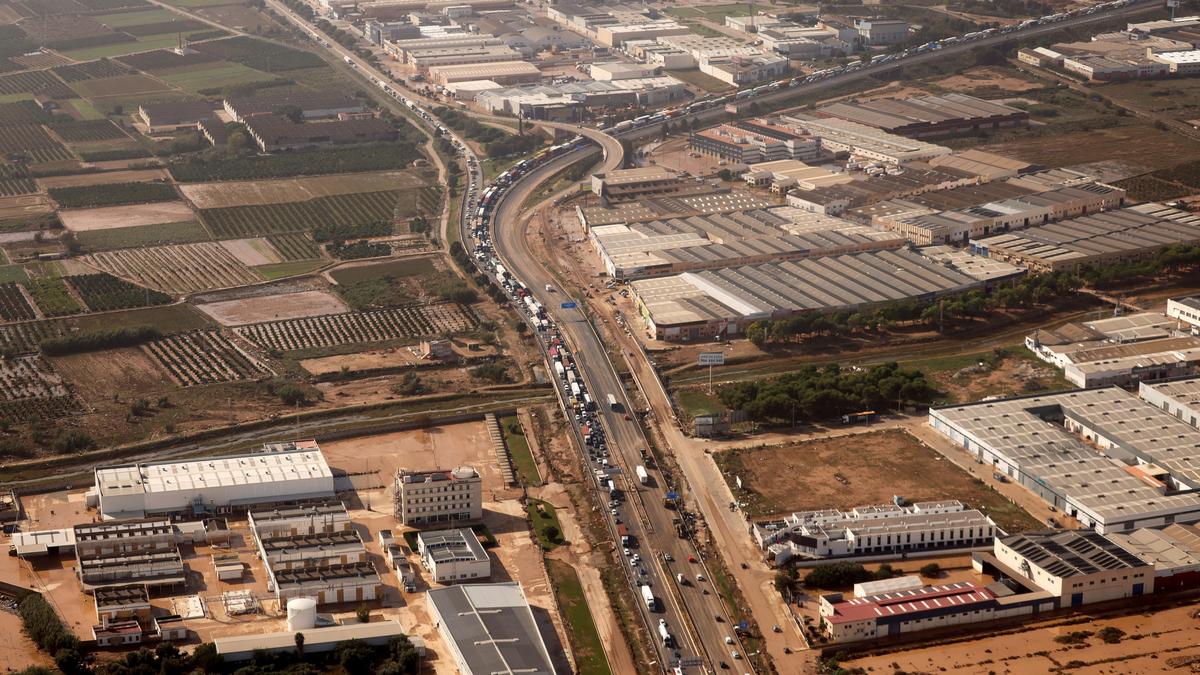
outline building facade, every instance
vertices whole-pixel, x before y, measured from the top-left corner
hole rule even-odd
[[[472,467],[460,467],[450,470],[412,471],[399,470],[395,476],[394,495],[395,516],[403,524],[414,527],[441,524],[479,522],[482,518],[482,480],[480,474]]]

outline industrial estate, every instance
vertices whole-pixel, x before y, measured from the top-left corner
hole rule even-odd
[[[1200,78],[1200,7],[1192,0],[803,4],[469,0],[0,0],[0,545],[0,666],[18,673],[346,673],[533,674],[1186,672],[1200,661]]]

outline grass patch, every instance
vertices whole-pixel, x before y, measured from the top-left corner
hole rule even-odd
[[[544,551],[550,551],[565,543],[562,533],[561,525],[557,517],[555,507],[547,502],[535,499],[529,499],[526,505],[526,510],[532,524],[538,542]]]
[[[258,266],[251,268],[267,280],[272,280],[311,272],[319,269],[327,263],[323,260],[302,260]]]
[[[102,251],[160,245],[191,243],[211,240],[212,236],[200,223],[192,221],[179,222],[98,230],[80,231],[76,235],[79,242],[87,251]]]
[[[28,281],[28,275],[22,265],[4,265],[0,267],[0,284],[12,282],[24,282]]]
[[[330,275],[338,285],[349,285],[374,280],[385,277],[405,277],[434,274],[436,271],[430,258],[413,258],[382,263],[365,265],[337,270]]]
[[[717,414],[725,411],[726,408],[715,395],[711,395],[705,390],[690,389],[692,390],[682,390],[675,393],[675,398],[679,407],[688,417],[693,418],[703,415]]]
[[[731,91],[737,88],[736,87],[716,78],[694,69],[689,70],[668,70],[666,73],[686,83],[700,88],[712,93]]]
[[[528,486],[542,486],[542,481],[523,429],[520,424],[519,420],[515,415],[502,418],[499,421],[507,448],[512,459],[519,481]],[[513,425],[517,428],[516,432],[509,428]]]
[[[216,63],[204,68],[187,68],[171,72],[164,72],[157,75],[164,81],[186,90],[198,93],[202,90],[217,89],[230,86],[270,82],[275,80],[276,76],[253,69],[238,63]]]
[[[577,672],[581,675],[603,675],[611,673],[595,623],[592,617],[580,582],[574,568],[568,563],[555,560],[546,560],[547,568],[551,577],[558,603],[565,618],[576,661]]]
[[[80,331],[92,331],[151,325],[156,327],[164,334],[187,331],[207,327],[210,323],[206,316],[190,305],[185,303],[80,316],[72,320]]]

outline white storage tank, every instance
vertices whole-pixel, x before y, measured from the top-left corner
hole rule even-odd
[[[289,632],[311,629],[315,627],[317,615],[317,603],[315,599],[305,597],[303,598],[293,598],[287,602],[287,628]]]

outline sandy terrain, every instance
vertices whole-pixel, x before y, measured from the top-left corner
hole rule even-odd
[[[1010,92],[1023,92],[1043,88],[1042,84],[1022,78],[1012,76],[1011,71],[998,68],[981,67],[971,69],[959,74],[937,81],[936,84],[950,91],[956,91],[986,88],[995,88]]]
[[[42,213],[50,212],[52,208],[47,197],[39,194],[0,198],[0,219],[16,218],[33,216]]]
[[[427,184],[417,173],[403,171],[382,172],[252,181],[204,183],[181,185],[180,190],[188,200],[200,209],[248,205],[256,205],[300,201],[325,196],[417,187]]]
[[[297,293],[264,296],[203,304],[196,307],[223,325],[239,325],[264,321],[289,319],[346,312],[350,309],[334,294],[323,291],[305,291]]]
[[[60,211],[60,218],[67,228],[76,231],[84,231],[101,230],[194,220],[194,214],[184,202],[162,202],[159,203]]]
[[[47,177],[37,179],[37,184],[44,189],[67,187],[87,186],[131,182],[147,182],[159,180],[166,178],[166,172],[161,169],[144,169],[140,170],[130,170]]]
[[[401,347],[393,349],[369,351],[360,353],[306,359],[300,360],[300,365],[311,374],[318,375],[339,372],[344,368],[353,371],[367,370],[425,363],[421,360],[408,348]]]
[[[229,251],[234,257],[247,266],[255,266],[283,262],[278,253],[264,238],[254,238],[222,241],[221,245]]]

